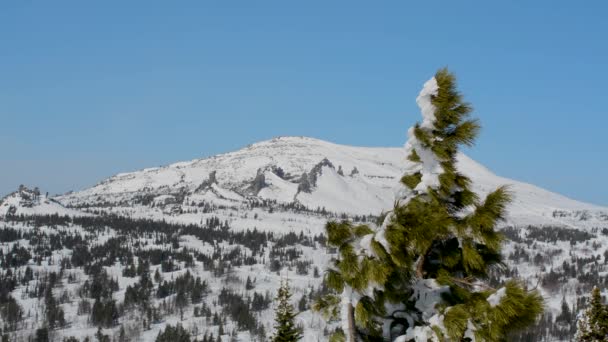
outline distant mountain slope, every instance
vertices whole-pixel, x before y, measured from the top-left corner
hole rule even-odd
[[[60,203],[44,194],[42,194],[36,189],[28,189],[27,187],[21,186],[18,190],[6,196],[0,200],[0,218],[8,214],[15,215],[50,215],[55,214],[73,216],[81,216],[86,214],[79,211],[66,208]]]
[[[310,209],[323,208],[330,212],[353,214],[378,214],[392,207],[395,193],[402,188],[399,181],[408,165],[402,148],[375,148],[346,146],[306,137],[281,137],[253,144],[237,151],[206,158],[128,173],[119,174],[103,181],[91,188],[57,197],[58,201],[67,206],[97,206],[101,203],[125,206],[133,203],[180,204],[186,201],[236,207],[255,200],[275,200],[279,203],[298,203]],[[560,225],[582,227],[595,227],[608,223],[608,209],[576,201],[533,185],[498,176],[465,155],[460,154],[458,158],[458,168],[473,179],[475,191],[483,195],[501,185],[509,185],[515,199],[510,207],[508,225]]]

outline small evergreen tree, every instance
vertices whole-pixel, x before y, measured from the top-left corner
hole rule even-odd
[[[249,276],[247,278],[245,288],[246,286],[246,290],[250,290],[254,289],[255,286],[254,286],[253,282]]]
[[[293,307],[290,301],[292,295],[289,286],[288,281],[282,281],[279,289],[277,298],[278,304],[275,311],[276,315],[275,320],[275,333],[271,341],[274,342],[289,342],[298,341],[302,336],[302,332],[295,324],[294,319],[296,315]]]
[[[308,310],[307,309],[308,304],[306,295],[303,295],[298,303],[298,309],[300,312]]]
[[[98,327],[98,329],[95,335],[96,338],[98,342],[110,342],[111,340],[109,335],[107,335],[103,334],[101,327]]]
[[[190,333],[183,328],[179,323],[174,327],[170,325],[167,325],[164,331],[159,334],[156,339],[156,342],[190,342],[191,338]]]
[[[121,326],[119,332],[118,342],[127,342],[128,340],[126,336],[126,332],[124,326]]]
[[[498,290],[485,284],[490,267],[500,264],[502,235],[495,230],[495,224],[505,218],[505,209],[511,197],[505,187],[500,187],[481,200],[470,188],[471,180],[456,169],[456,161],[459,145],[472,145],[479,128],[478,121],[467,118],[472,110],[456,89],[455,77],[446,69],[441,69],[425,84],[417,100],[424,120],[408,131],[409,139],[406,145],[406,154],[410,163],[401,181],[404,186],[391,212],[386,215],[379,226],[355,225],[347,221],[327,223],[326,229],[329,245],[338,249],[338,257],[326,272],[326,283],[335,292],[318,300],[314,308],[330,316],[340,316],[342,329],[334,339],[350,341],[458,341],[470,339],[486,341],[500,341],[512,330],[524,327],[534,322],[542,311],[542,300],[536,291],[528,292],[518,282],[510,281]]]
[[[61,327],[65,325],[64,311],[58,304],[52,292],[52,288],[48,288],[45,294],[45,314],[49,329],[53,329],[57,327]]]
[[[3,298],[0,299],[0,316],[6,323],[5,329],[8,331],[13,331],[17,329],[18,323],[22,320],[23,314],[23,310],[13,296],[9,294]]]
[[[590,302],[587,309],[580,315],[578,322],[578,329],[575,337],[577,341],[586,342],[604,341],[608,340],[608,306],[603,305],[599,288],[594,287],[591,294]]]
[[[95,325],[100,327],[104,327],[108,328],[113,326],[118,321],[119,313],[116,304],[115,300],[96,300],[93,305],[91,312],[91,323]]]
[[[36,331],[34,341],[37,342],[48,342],[49,340],[49,331],[47,327],[41,327],[43,328],[38,328]]]

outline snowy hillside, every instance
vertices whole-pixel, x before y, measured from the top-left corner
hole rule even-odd
[[[291,278],[298,323],[303,329],[305,341],[325,341],[336,325],[310,310],[310,302],[324,292],[323,271],[334,254],[325,245],[324,226],[327,221],[345,218],[373,225],[381,211],[391,210],[396,193],[403,188],[398,182],[408,165],[402,148],[366,148],[339,145],[311,138],[285,137],[257,143],[235,152],[169,166],[116,175],[91,188],[51,198],[24,187],[0,200],[0,286],[2,290],[0,317],[8,324],[5,329],[12,341],[28,340],[45,331],[53,341],[94,339],[99,332],[117,341],[152,341],[170,326],[180,325],[200,341],[216,341],[219,334],[221,341],[266,341],[273,328],[273,299],[282,278]],[[502,253],[507,267],[492,274],[489,280],[493,285],[510,278],[518,278],[529,287],[537,287],[545,300],[546,313],[538,324],[521,335],[512,336],[514,341],[569,341],[574,333],[574,312],[581,307],[593,284],[608,284],[608,209],[579,202],[537,187],[498,176],[463,154],[458,157],[458,168],[474,180],[474,190],[482,194],[508,184],[515,198],[509,209],[509,218],[501,227],[506,239]]]
[[[402,188],[398,182],[408,165],[403,148],[373,148],[346,146],[306,137],[281,137],[251,145],[238,151],[186,162],[177,163],[167,166],[120,174],[105,180],[89,189],[57,197],[58,201],[68,206],[96,206],[101,203],[116,205],[127,203],[140,203],[146,200],[159,204],[182,204],[188,201],[211,203],[231,207],[237,207],[252,200],[274,200],[280,203],[298,203],[310,209],[323,208],[330,212],[365,215],[377,215],[392,207],[396,191]],[[509,225],[545,224],[579,227],[594,227],[606,223],[608,219],[608,209],[576,201],[529,184],[497,176],[487,169],[461,153],[458,159],[458,168],[474,180],[474,190],[482,195],[502,185],[509,185],[515,198],[509,209]]]
[[[15,215],[50,215],[55,214],[60,215],[81,216],[86,214],[79,211],[66,208],[54,199],[48,197],[48,194],[41,194],[38,189],[31,190],[23,186],[16,191],[8,195],[4,198],[0,200],[0,217],[5,216],[8,214]]]

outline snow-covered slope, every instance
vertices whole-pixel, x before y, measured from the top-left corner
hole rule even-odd
[[[177,163],[167,166],[120,174],[105,180],[91,188],[57,197],[58,201],[67,206],[125,205],[148,202],[179,205],[187,201],[197,201],[235,208],[256,200],[275,200],[279,203],[298,203],[310,209],[324,208],[328,211],[338,213],[376,215],[392,207],[396,191],[402,188],[398,181],[408,165],[403,148],[374,148],[346,146],[306,137],[281,137],[250,145],[240,150],[203,159]],[[497,176],[486,168],[461,153],[458,158],[458,166],[461,171],[473,179],[475,191],[482,195],[501,185],[509,185],[515,199],[509,209],[508,225],[558,225],[582,227],[594,227],[608,224],[608,209],[576,201],[529,184]]]
[[[321,242],[325,223],[346,213],[354,221],[367,223],[383,211],[392,209],[395,194],[403,189],[399,181],[408,165],[403,148],[372,148],[345,146],[304,137],[282,137],[254,144],[238,151],[198,160],[116,175],[89,189],[50,198],[23,187],[0,201],[0,228],[18,231],[21,235],[6,231],[7,241],[0,242],[0,250],[6,256],[31,254],[13,274],[25,274],[28,266],[38,275],[28,284],[15,287],[12,294],[28,314],[14,335],[16,340],[25,340],[44,324],[44,297],[32,298],[33,284],[50,272],[61,272],[65,259],[80,265],[66,270],[61,283],[70,301],[63,304],[68,325],[56,331],[58,337],[95,335],[98,328],[90,322],[91,315],[81,310],[80,290],[97,268],[81,265],[81,256],[74,257],[76,242],[83,243],[100,255],[90,260],[105,270],[119,285],[111,297],[123,304],[128,286],[133,286],[138,277],[127,272],[127,254],[143,259],[151,259],[150,250],[176,261],[177,269],[164,267],[156,257],[149,274],[160,272],[163,276],[153,280],[156,294],[151,300],[163,318],[146,327],[146,314],[127,309],[118,324],[104,331],[116,337],[124,326],[132,340],[150,341],[169,324],[182,323],[195,337],[207,332],[219,333],[221,324],[195,314],[195,306],[204,304],[215,313],[224,315],[224,324],[239,341],[255,341],[256,329],[240,327],[230,315],[230,305],[218,301],[224,288],[242,295],[247,304],[256,291],[268,298],[277,291],[281,277],[293,279],[294,305],[304,297],[312,299],[321,287],[323,271],[333,255]],[[507,268],[491,276],[493,281],[517,278],[531,288],[538,287],[545,301],[546,314],[533,331],[537,341],[568,341],[573,334],[574,315],[563,315],[563,300],[574,313],[593,285],[608,283],[608,209],[572,200],[538,187],[498,176],[462,153],[458,158],[458,169],[473,179],[475,191],[481,195],[507,184],[515,196],[509,208],[509,217],[502,230],[506,237],[503,254]],[[175,302],[176,295],[159,295],[162,279],[172,280],[188,272],[207,281],[210,290],[202,304],[188,306],[183,317],[164,301]],[[297,320],[304,328],[304,341],[323,341],[336,326],[303,306]],[[272,330],[274,315],[272,305],[255,312],[256,326]],[[113,214],[77,218],[22,218],[7,214],[42,215],[55,214],[75,216],[102,213]],[[247,278],[254,279],[255,289],[246,289]],[[193,264],[186,263],[187,255],[196,256]],[[157,220],[154,225],[140,218]],[[48,246],[41,248],[40,241],[48,241]],[[559,324],[554,317],[566,317]],[[189,227],[173,223],[193,223]],[[40,233],[48,237],[39,240]]]
[[[8,195],[4,198],[0,200],[0,218],[8,214],[15,215],[51,215],[56,214],[60,215],[77,216],[87,215],[88,214],[72,209],[66,208],[60,203],[44,194],[42,194],[36,189],[32,190],[22,186],[16,191]]]

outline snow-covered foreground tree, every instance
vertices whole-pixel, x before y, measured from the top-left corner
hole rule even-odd
[[[417,99],[424,120],[409,130],[409,139],[405,146],[411,166],[401,180],[404,186],[393,208],[378,227],[341,222],[329,222],[326,227],[328,243],[338,249],[338,256],[326,273],[327,285],[336,292],[319,300],[314,307],[330,316],[340,317],[342,330],[336,334],[335,340],[358,341],[484,341],[500,341],[510,332],[533,323],[542,312],[542,299],[536,291],[528,291],[516,281],[509,281],[497,290],[483,283],[490,269],[501,265],[501,234],[495,230],[496,223],[504,218],[506,206],[510,199],[508,189],[502,186],[481,199],[470,190],[471,181],[457,170],[456,161],[459,145],[472,145],[479,129],[478,121],[469,118],[471,109],[457,90],[454,76],[446,69],[441,69],[425,84]]]
[[[587,342],[604,341],[608,340],[608,308],[602,302],[601,296],[599,288],[594,287],[591,294],[590,302],[586,310],[581,315],[578,321],[576,337],[576,341]]]

